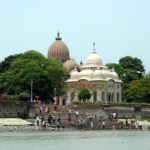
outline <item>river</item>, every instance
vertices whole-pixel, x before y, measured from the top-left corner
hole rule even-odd
[[[0,135],[0,150],[150,150],[150,131],[102,131],[96,130],[98,131],[57,131],[45,132],[47,131],[39,132],[30,132],[32,133],[27,132],[23,133],[24,132],[5,132],[7,133],[1,132]]]

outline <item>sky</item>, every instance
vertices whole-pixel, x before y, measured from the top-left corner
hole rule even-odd
[[[93,49],[93,42],[95,42],[95,46],[97,53],[102,57],[103,64],[112,63],[118,63],[119,59],[122,57],[128,56],[137,57],[141,59],[146,70],[146,72],[150,72],[150,8],[150,0],[0,0],[0,61],[4,60],[7,56],[21,53],[33,49],[38,51],[47,57],[48,49],[54,40],[58,31],[59,31],[62,38],[70,50],[70,56],[80,64],[81,59],[85,63],[87,58],[91,53]]]

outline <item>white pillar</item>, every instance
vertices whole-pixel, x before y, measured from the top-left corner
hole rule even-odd
[[[102,100],[102,99],[101,96],[102,98],[101,91],[100,90],[97,90],[97,101],[101,102]]]
[[[63,97],[61,95],[59,98],[59,105],[63,105]]]
[[[71,91],[68,91],[67,94],[67,105],[69,101],[70,103],[71,101]]]
[[[57,102],[57,97],[55,95],[54,99],[54,103],[56,106]]]
[[[94,99],[93,95],[92,93],[89,101],[92,102],[94,102],[93,97]]]
[[[106,92],[105,90],[105,96],[104,94],[105,100],[106,101],[104,101],[106,105],[108,102],[107,90]]]

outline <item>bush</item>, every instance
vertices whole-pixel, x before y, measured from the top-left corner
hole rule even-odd
[[[78,97],[81,102],[82,99],[84,103],[85,101],[90,99],[91,96],[90,91],[89,89],[85,88],[81,88],[79,92]]]
[[[19,100],[24,101],[28,101],[30,98],[30,94],[26,92],[23,92],[19,94]]]

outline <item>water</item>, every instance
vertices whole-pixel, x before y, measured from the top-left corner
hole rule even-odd
[[[57,132],[59,131],[54,131],[52,132],[44,132],[22,133],[0,133],[0,150],[150,150],[150,132],[148,131],[63,131]]]

